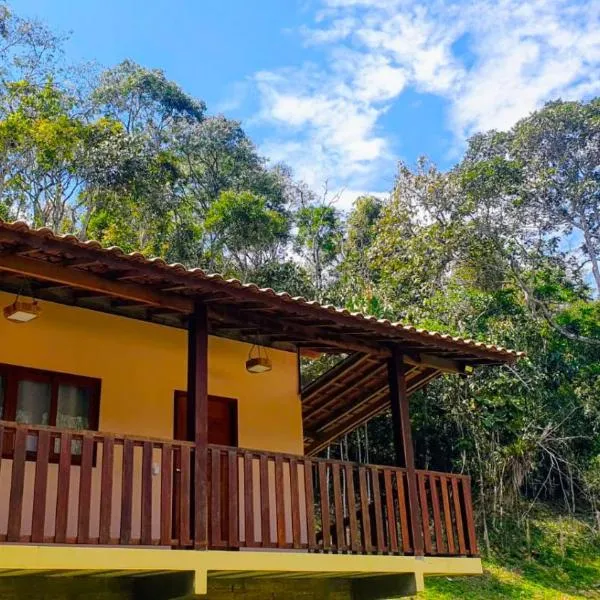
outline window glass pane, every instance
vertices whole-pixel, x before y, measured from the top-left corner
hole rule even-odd
[[[56,426],[69,429],[88,429],[90,425],[89,420],[91,393],[90,389],[69,385],[60,384],[58,390],[58,397]]]
[[[18,386],[18,391],[16,413],[16,421],[22,423],[42,425],[48,425],[49,419],[51,396],[51,388],[50,384],[36,381],[20,380]]]
[[[18,391],[16,413],[16,421],[22,423],[38,425],[47,425],[49,421],[50,406],[51,400],[51,387],[49,383],[39,382],[35,381],[21,380],[18,384]],[[34,436],[27,436],[26,448],[28,452],[34,452],[37,448],[37,438]]]

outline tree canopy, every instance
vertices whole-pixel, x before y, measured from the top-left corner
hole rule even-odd
[[[527,352],[528,358],[511,367],[484,370],[464,379],[439,379],[411,402],[418,466],[472,473],[487,540],[499,527],[507,509],[522,517],[540,497],[558,503],[566,510],[599,514],[600,490],[600,98],[584,102],[554,100],[505,131],[483,131],[469,140],[462,160],[445,172],[424,157],[414,165],[399,163],[394,187],[386,198],[359,196],[349,214],[342,214],[331,197],[297,180],[288,166],[267,161],[237,121],[212,113],[202,100],[188,94],[162,72],[126,60],[113,68],[83,73],[63,63],[62,40],[42,24],[22,19],[3,6],[0,10],[0,219],[19,219],[183,263],[369,313],[475,339],[490,340]],[[392,438],[387,414],[331,447],[329,453],[376,462],[390,460]],[[312,364],[313,373],[330,363]]]

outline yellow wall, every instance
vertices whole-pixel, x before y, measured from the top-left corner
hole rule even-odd
[[[15,324],[0,318],[0,362],[98,378],[102,381],[99,428],[102,431],[169,438],[173,435],[173,390],[186,388],[187,341],[185,331],[83,309],[42,302],[42,317],[26,324]],[[299,454],[303,454],[301,408],[297,388],[296,356],[292,353],[268,350],[274,366],[271,372],[258,375],[248,374],[243,367],[250,348],[247,344],[210,336],[209,341],[209,394],[231,397],[238,399],[239,445],[243,447]],[[14,296],[0,292],[0,308],[14,301]]]

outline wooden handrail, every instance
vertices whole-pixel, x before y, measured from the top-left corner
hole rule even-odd
[[[302,549],[314,552],[413,554],[411,523],[407,503],[409,477],[415,477],[425,555],[477,556],[470,483],[468,475],[418,470],[412,476],[405,468],[365,464],[208,444],[206,496],[210,518],[208,536],[209,548],[228,549],[247,548]],[[0,533],[0,541],[27,543],[70,543],[114,545],[158,545],[182,548],[194,548],[193,511],[195,443],[176,440],[23,424],[0,420],[0,459],[10,460],[11,485],[0,491],[0,502],[8,505],[8,528]],[[33,492],[25,484],[26,478],[33,478]],[[48,506],[47,498],[56,498],[55,506]],[[74,497],[78,507],[72,515]]]

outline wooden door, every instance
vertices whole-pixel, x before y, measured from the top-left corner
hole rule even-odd
[[[238,443],[237,400],[235,399],[208,395],[208,443],[212,444],[236,447]],[[173,436],[175,440],[194,441],[188,439],[187,393],[182,391],[176,391],[174,397],[174,429]],[[181,493],[180,464],[180,456],[175,452],[173,463],[174,467],[173,482],[174,486],[173,497],[173,526],[174,534],[179,531],[179,510]],[[221,532],[228,532],[228,489],[227,462],[223,460],[221,466],[221,493]],[[211,490],[211,469],[208,473],[208,486]],[[209,514],[209,539],[211,539],[211,519]],[[190,498],[190,506],[194,505]]]

